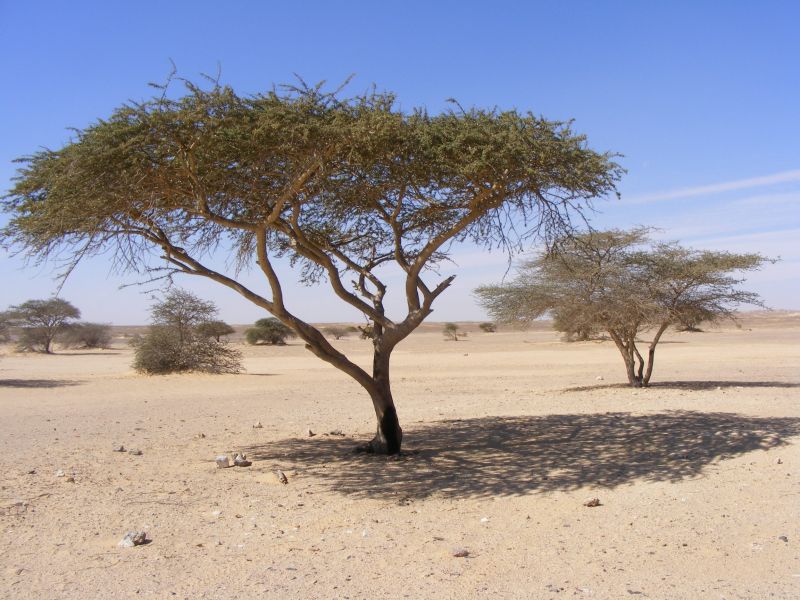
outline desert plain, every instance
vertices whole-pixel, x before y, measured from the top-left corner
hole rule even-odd
[[[132,352],[121,335],[108,350],[58,350],[56,355],[20,354],[5,346],[0,364],[0,598],[564,598],[747,599],[800,598],[800,312],[743,314],[741,323],[697,333],[669,333],[658,349],[652,388],[635,390],[625,386],[624,366],[611,341],[563,343],[545,322],[530,330],[486,333],[467,323],[468,337],[458,342],[444,341],[440,324],[428,323],[394,351],[393,390],[404,432],[404,452],[400,457],[358,456],[351,449],[373,435],[374,414],[367,394],[345,375],[315,358],[297,340],[284,347],[241,347],[246,371],[237,375],[139,375],[130,368]],[[369,342],[350,336],[334,343],[366,367],[371,359]],[[217,469],[214,457],[245,451],[253,466]],[[117,546],[130,530],[146,530],[149,543],[131,548]],[[599,498],[600,506],[583,506],[588,498]],[[112,452],[115,445],[142,453]]]

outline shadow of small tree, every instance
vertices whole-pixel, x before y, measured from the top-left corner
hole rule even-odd
[[[677,481],[698,476],[713,461],[731,458],[752,451],[785,445],[788,437],[800,435],[800,418],[754,418],[736,414],[673,411],[650,415],[632,415],[628,413],[585,414],[485,418],[441,421],[406,431],[405,442],[424,444],[423,449],[394,457],[352,455],[354,440],[340,437],[279,440],[245,449],[253,460],[269,462],[284,469],[291,468],[320,480],[329,490],[350,496],[405,500],[436,495],[456,498],[524,495],[535,492],[578,489],[587,486],[611,488],[634,481]]]
[[[635,388],[640,391],[645,391],[649,388],[666,389],[674,389],[696,391],[731,388],[800,388],[800,383],[769,381],[665,381],[661,382],[651,382],[647,388]],[[605,389],[634,389],[627,383],[613,383],[572,387],[562,390],[566,392],[574,392],[593,391]]]
[[[71,386],[81,385],[82,381],[55,379],[0,379],[0,387],[21,388],[53,388]]]

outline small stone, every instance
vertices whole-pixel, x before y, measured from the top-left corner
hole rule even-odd
[[[74,476],[70,475],[65,478],[65,483],[75,483],[75,479]]]
[[[135,456],[140,456],[144,453],[141,450],[137,449],[130,449],[129,448],[128,453]]]
[[[781,458],[779,458],[776,460],[776,464],[783,464],[783,462]]]
[[[227,468],[231,466],[229,458],[227,455],[220,455],[215,458],[215,461],[217,468]]]
[[[122,540],[118,544],[118,546],[127,548],[145,544],[148,540],[144,531],[134,532],[136,531],[131,531],[126,533]]]
[[[125,447],[122,445],[114,445],[112,449],[113,452],[117,452],[121,453],[126,451]]]
[[[469,550],[465,548],[456,548],[452,549],[451,554],[454,557],[461,558],[465,558],[469,556],[470,554]]]
[[[595,379],[598,381],[603,381],[604,379],[604,377],[602,376],[597,376]]]
[[[220,510],[216,510],[211,513],[215,518],[219,518],[221,515],[222,514]]]
[[[279,470],[275,470],[274,473],[277,479],[280,483],[285,485],[289,482],[287,477],[283,471]]]
[[[788,543],[788,537],[784,535],[778,537],[779,540],[782,541],[786,543]]]
[[[55,474],[56,477],[65,477],[65,473],[62,469],[58,469]]]
[[[481,523],[487,523],[489,520],[489,518],[487,517],[482,517],[480,520]]]
[[[196,439],[202,439],[206,437],[206,435],[205,434],[201,432],[202,433],[198,433],[193,437]]]
[[[314,433],[311,429],[308,429],[307,433],[308,437],[313,437],[318,434]]]
[[[586,500],[583,504],[583,506],[588,507],[596,507],[601,506],[601,503],[599,499],[599,498],[594,497],[596,498],[591,498]]]
[[[244,454],[237,453],[234,458],[233,465],[239,467],[248,467],[252,465],[252,462],[246,459],[246,455]]]
[[[254,423],[252,427],[256,429],[259,429],[263,428],[262,422],[258,421]]]
[[[345,434],[340,430],[332,430],[334,431],[330,431],[329,434],[331,436],[336,436],[343,437]]]

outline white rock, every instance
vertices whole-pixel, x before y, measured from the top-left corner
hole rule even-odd
[[[215,458],[217,468],[227,468],[231,466],[229,457],[226,455],[220,455]]]
[[[118,546],[123,547],[132,547],[144,544],[147,540],[146,537],[146,533],[143,531],[136,532],[134,531],[130,531],[125,534],[122,540],[118,544]]]
[[[55,474],[56,477],[65,477],[65,473],[62,469],[58,469]]]
[[[598,381],[603,381],[604,379],[604,377],[602,376],[597,376],[595,379]]]

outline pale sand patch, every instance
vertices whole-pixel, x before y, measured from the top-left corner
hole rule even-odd
[[[800,450],[800,321],[796,315],[771,315],[746,320],[744,329],[727,328],[702,334],[671,334],[658,352],[653,389],[625,389],[623,364],[610,343],[563,344],[548,330],[486,334],[473,329],[466,341],[445,342],[434,325],[400,345],[393,362],[394,391],[409,454],[398,459],[353,456],[349,449],[371,436],[373,417],[367,395],[348,378],[294,344],[284,348],[245,348],[247,373],[234,376],[180,375],[146,378],[130,371],[130,349],[43,356],[4,355],[0,360],[0,596],[10,598],[401,598],[627,598],[800,598]],[[214,456],[242,449],[254,462],[251,468],[215,469]],[[116,547],[126,531],[144,529],[153,543],[129,549]],[[368,365],[368,343],[351,337],[335,343]],[[142,456],[112,452],[113,443],[143,450]],[[274,469],[285,471],[289,485],[277,483]],[[583,507],[594,496],[602,506]]]

